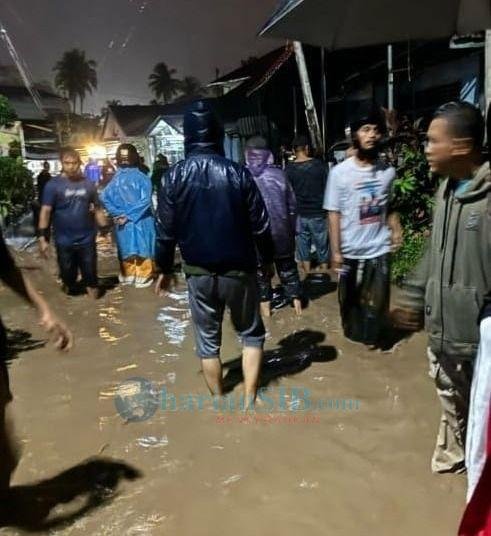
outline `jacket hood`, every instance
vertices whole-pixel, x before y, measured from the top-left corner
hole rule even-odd
[[[267,149],[251,148],[247,148],[245,152],[245,156],[247,167],[254,177],[259,177],[265,170],[269,166],[274,165],[274,157],[271,151]]]
[[[465,192],[464,192],[455,196],[462,202],[472,201],[478,197],[485,195],[489,192],[491,192],[491,171],[489,162],[487,162],[481,166],[475,175]]]
[[[224,152],[223,144],[224,140],[224,131],[223,127],[209,104],[203,101],[197,101],[190,106],[186,112],[184,118],[184,124],[185,152],[186,156],[195,153],[217,153],[223,156]]]

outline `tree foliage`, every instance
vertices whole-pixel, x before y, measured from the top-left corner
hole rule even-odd
[[[183,96],[188,97],[195,97],[202,92],[202,86],[200,81],[196,78],[191,76],[187,76],[181,81],[179,89]]]
[[[410,131],[402,135],[397,135],[393,138],[389,152],[390,161],[396,167],[397,173],[392,192],[391,208],[399,213],[404,234],[403,244],[400,250],[394,255],[392,269],[392,278],[395,283],[400,283],[407,274],[416,266],[422,255],[427,238],[431,231],[434,196],[439,182],[431,175],[421,142],[421,133]]]
[[[7,97],[0,95],[0,127],[7,125],[11,123],[16,120],[16,114]]]
[[[75,48],[65,52],[54,68],[55,74],[55,85],[71,103],[74,114],[76,110],[77,99],[80,103],[80,113],[83,112],[84,101],[87,95],[92,93],[97,87],[98,82],[96,69],[97,65],[94,60],[87,60],[85,51]]]
[[[437,185],[431,176],[425,156],[421,149],[403,144],[398,155],[397,175],[393,184],[392,201],[391,205],[400,214],[403,228],[416,232],[423,231],[428,228],[431,222],[434,195]]]
[[[0,217],[3,221],[7,216],[15,216],[23,212],[28,208],[33,197],[33,188],[32,175],[24,166],[20,157],[21,149],[19,141],[12,141],[9,146],[9,157],[0,157]],[[15,112],[8,99],[4,96],[0,95],[0,126],[5,126],[15,121],[16,116]]]
[[[31,172],[24,167],[20,158],[0,157],[0,217],[5,218],[8,216],[13,217],[17,216],[24,212],[29,207],[33,197],[33,182]]]
[[[169,68],[165,62],[161,62],[155,65],[153,72],[149,75],[149,86],[158,101],[165,103],[169,103],[179,92],[181,88],[181,81],[175,77],[177,71],[173,68]]]

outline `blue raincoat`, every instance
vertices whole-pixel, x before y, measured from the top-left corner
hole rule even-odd
[[[120,259],[123,260],[136,255],[140,257],[155,259],[155,223],[152,211],[152,204],[151,200],[152,190],[151,182],[148,176],[141,172],[136,167],[119,169],[112,180],[101,194],[101,200],[107,210],[112,217],[125,216],[129,220],[122,226],[116,224],[116,237]]]

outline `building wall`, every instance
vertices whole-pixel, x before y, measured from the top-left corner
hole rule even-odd
[[[184,136],[163,119],[160,119],[148,136],[148,146],[149,162],[153,163],[157,155],[160,153],[167,157],[169,164],[172,165],[183,159],[184,159]]]

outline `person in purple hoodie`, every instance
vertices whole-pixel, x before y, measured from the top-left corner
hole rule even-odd
[[[295,195],[283,171],[274,165],[274,158],[272,152],[268,149],[266,140],[261,137],[253,137],[247,142],[245,154],[247,167],[253,176],[265,203],[270,219],[271,229],[275,251],[274,257],[276,270],[287,296],[291,301],[298,316],[302,311],[301,286],[297,265],[295,259],[295,236],[297,215]],[[261,298],[261,311],[264,316],[271,317],[271,308],[272,292],[271,275],[259,269],[258,274],[258,280]]]

